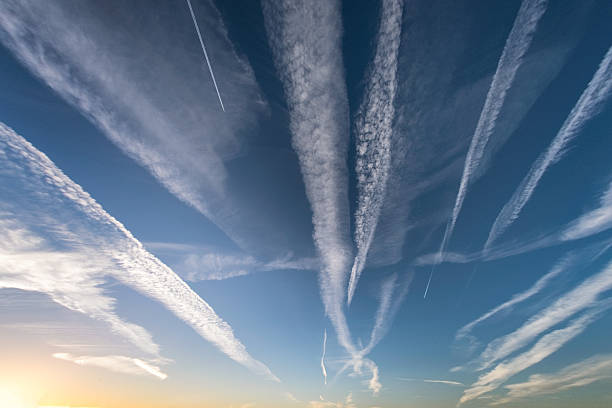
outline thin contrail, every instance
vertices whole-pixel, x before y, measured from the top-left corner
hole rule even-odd
[[[452,234],[464,201],[469,184],[473,181],[473,176],[477,171],[489,140],[495,128],[509,89],[512,85],[517,72],[521,65],[524,55],[529,48],[541,17],[546,10],[546,0],[525,0],[522,4],[507,40],[491,84],[475,131],[466,157],[463,174],[450,221],[447,225],[440,249],[440,257],[445,250]],[[426,297],[433,273],[433,268],[424,296]]]
[[[201,45],[210,74],[218,97],[223,112],[225,112],[223,103],[216,81],[212,68],[201,34],[199,27],[196,20],[190,0],[186,0],[188,5],[191,16],[196,30],[199,41]]]
[[[324,330],[323,343],[323,348],[321,360],[321,366],[322,372],[324,379],[324,384],[327,385],[327,373],[324,360],[325,360],[326,349],[327,335],[326,329]]]
[[[576,138],[586,122],[601,112],[607,100],[612,94],[612,47],[610,47],[600,64],[596,72],[563,124],[561,128],[545,152],[540,155],[510,199],[504,206],[498,215],[490,231],[485,247],[485,251],[489,249],[492,243],[504,233],[507,229],[518,217],[520,213],[531,197],[544,174],[550,166],[561,160],[566,152],[568,144]]]

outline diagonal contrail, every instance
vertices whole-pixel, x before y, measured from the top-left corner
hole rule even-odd
[[[357,140],[356,144],[357,156],[355,169],[357,177],[358,203],[355,212],[355,227],[354,238],[357,248],[357,252],[351,272],[348,291],[347,304],[350,305],[358,282],[366,262],[366,258],[376,230],[386,191],[391,164],[391,144],[393,120],[395,115],[394,104],[397,86],[398,55],[401,35],[402,15],[402,1],[397,0],[382,1],[381,22],[377,39],[376,53],[372,64],[364,99],[360,107],[356,127]]]
[[[466,158],[463,173],[451,218],[446,227],[444,236],[440,247],[439,254],[440,260],[452,235],[467,192],[468,186],[473,180],[473,174],[477,171],[489,140],[492,135],[509,89],[512,85],[517,72],[521,65],[525,54],[529,48],[541,17],[546,10],[547,0],[524,0],[521,6],[505,45],[490,87],[474,134]],[[426,297],[435,268],[434,263],[424,295]]]
[[[490,231],[485,247],[485,251],[489,249],[492,243],[504,233],[507,229],[518,217],[520,213],[531,197],[543,176],[550,166],[562,159],[567,150],[567,146],[576,138],[587,122],[602,111],[608,99],[612,94],[612,47],[610,47],[600,64],[596,72],[563,124],[561,128],[545,152],[541,153],[509,200],[504,206],[498,215]]]
[[[188,5],[191,16],[195,27],[200,44],[212,79],[223,113],[225,111],[223,103],[216,81],[212,68],[201,34],[199,27],[196,20],[190,0],[186,0]]]

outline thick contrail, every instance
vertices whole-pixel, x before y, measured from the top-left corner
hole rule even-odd
[[[264,0],[262,4],[267,35],[287,98],[293,147],[297,154],[308,200],[312,209],[313,239],[321,260],[320,281],[321,294],[326,313],[333,325],[340,344],[349,354],[354,355],[357,350],[351,338],[344,310],[347,280],[353,255],[350,234],[350,216],[348,196],[348,174],[347,161],[349,141],[349,126],[348,103],[341,46],[342,30],[340,1],[322,0],[304,2],[297,0],[272,1]]]
[[[201,34],[190,0],[186,0],[188,5],[191,16],[195,27],[200,44],[211,76],[222,110],[225,112],[223,103],[216,81],[212,68]]]
[[[498,215],[489,233],[485,247],[486,251],[494,241],[515,221],[535,190],[540,180],[549,167],[561,159],[564,155],[567,145],[579,134],[585,123],[600,112],[608,98],[612,93],[612,46],[606,54],[593,77],[566,119],[561,128],[545,152],[539,156],[511,198],[504,206]]]
[[[397,85],[398,52],[401,38],[402,0],[384,0],[382,4],[382,9],[376,51],[369,76],[369,81],[356,123],[357,140],[356,145],[357,154],[356,167],[358,198],[357,208],[355,212],[355,225],[354,238],[357,248],[357,252],[351,272],[349,283],[347,303],[350,305],[359,279],[365,265],[367,255],[374,236],[385,194],[391,161],[391,143],[393,119],[395,114],[394,103]]]
[[[451,219],[447,224],[440,248],[440,259],[452,235],[467,192],[468,187],[479,167],[489,140],[495,129],[496,124],[508,92],[523,61],[524,56],[530,46],[539,21],[546,10],[547,0],[524,0],[519,10],[511,31],[508,37],[487,95],[484,105],[465,160],[464,168]],[[424,295],[424,298],[427,294],[434,270],[433,266]]]
[[[19,209],[18,218],[34,223],[36,228],[51,231],[52,236],[62,243],[67,242],[77,248],[86,248],[108,260],[111,265],[105,272],[124,284],[160,303],[190,327],[203,338],[210,342],[230,358],[255,372],[274,380],[279,381],[266,365],[254,359],[235,335],[231,326],[220,317],[208,303],[204,300],[167,266],[146,250],[125,226],[112,216],[83,189],[66,175],[44,154],[22,137],[0,122],[0,175],[11,177],[9,185],[22,186],[20,199],[35,208]],[[84,273],[83,268],[71,268],[78,275]],[[71,233],[72,229],[78,231],[78,235]],[[96,279],[102,278],[98,272]],[[69,233],[69,239],[64,238]],[[68,297],[64,296],[64,303]]]

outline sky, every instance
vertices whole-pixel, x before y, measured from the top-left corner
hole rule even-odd
[[[481,0],[183,0],[179,1],[3,0],[0,6],[0,406],[10,408],[275,408],[609,407],[612,403],[612,136],[612,3],[602,0],[533,0],[493,2]]]

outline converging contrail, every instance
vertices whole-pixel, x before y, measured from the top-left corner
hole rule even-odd
[[[451,218],[446,227],[444,236],[440,247],[439,254],[440,260],[452,235],[468,189],[469,184],[473,181],[474,175],[477,171],[489,140],[494,130],[508,91],[512,85],[517,72],[521,65],[525,54],[529,48],[541,17],[546,10],[547,0],[525,0],[519,10],[512,29],[507,39],[477,124],[465,161],[464,169]],[[424,295],[426,297],[435,268],[434,263]]]
[[[507,229],[518,217],[520,213],[531,197],[548,168],[562,159],[567,150],[567,146],[577,137],[587,122],[602,111],[606,102],[612,94],[612,47],[610,47],[605,55],[593,77],[566,119],[561,128],[545,152],[541,153],[510,199],[504,206],[498,215],[490,231],[485,247],[485,251],[490,248],[491,244],[504,233]]]
[[[196,20],[190,0],[187,0],[188,7],[195,27],[200,44],[211,76],[223,113],[225,111],[223,103],[216,81],[212,68],[201,34],[199,27]]]

